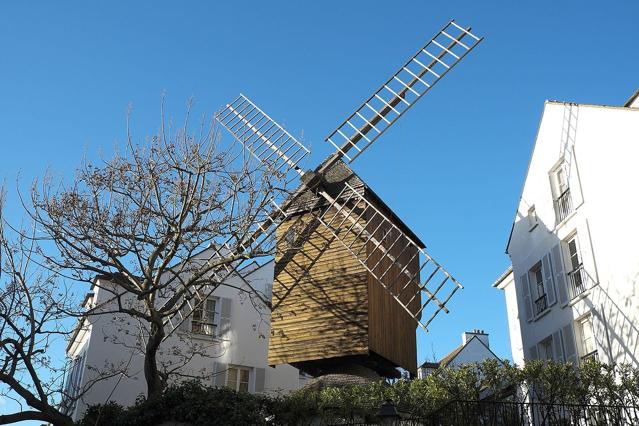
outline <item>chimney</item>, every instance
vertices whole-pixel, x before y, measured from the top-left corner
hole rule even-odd
[[[473,331],[465,332],[462,335],[463,344],[466,345],[475,335],[480,340],[488,347],[489,347],[489,340],[488,335],[484,330],[474,329]]]

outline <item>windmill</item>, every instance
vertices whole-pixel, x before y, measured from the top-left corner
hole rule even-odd
[[[336,150],[312,171],[304,171],[300,164],[310,151],[245,96],[241,95],[216,114],[216,120],[266,168],[281,175],[290,184],[299,179],[299,186],[283,200],[273,200],[273,210],[256,227],[251,237],[235,249],[225,242],[218,250],[241,250],[261,244],[275,235],[277,245],[272,302],[273,310],[269,348],[269,364],[289,363],[314,375],[322,374],[342,364],[363,366],[385,376],[394,376],[397,366],[416,373],[415,326],[427,329],[437,314],[442,311],[448,313],[447,303],[462,285],[426,252],[424,244],[352,170],[348,165],[354,161],[475,47],[483,40],[451,19],[392,76],[326,138]],[[235,270],[232,265],[218,270],[214,278],[221,282]],[[202,297],[196,288],[192,293],[194,306],[201,302]],[[188,312],[168,321],[174,326],[188,316]]]

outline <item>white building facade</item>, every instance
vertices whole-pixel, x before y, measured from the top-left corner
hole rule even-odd
[[[595,357],[603,362],[639,364],[639,203],[639,96],[635,95],[623,106],[586,105],[546,101],[527,174],[506,250],[513,265],[492,285],[505,293],[513,361],[519,365],[529,359],[551,359],[577,363],[589,357]]]
[[[299,371],[289,365],[267,366],[270,311],[250,298],[249,294],[255,290],[270,298],[274,261],[259,266],[254,263],[242,271],[243,279],[238,276],[229,277],[227,285],[220,286],[162,345],[159,357],[162,371],[177,368],[174,380],[199,379],[203,384],[213,386],[227,386],[235,390],[256,393],[287,392],[301,387]],[[140,336],[144,334],[135,320],[121,314],[107,314],[87,317],[67,346],[67,356],[73,360],[66,379],[66,387],[72,392],[86,392],[77,402],[66,408],[75,420],[81,417],[89,405],[113,401],[126,406],[132,405],[138,396],[146,393],[143,365],[143,356],[140,350]],[[116,289],[107,281],[98,279],[85,300],[85,306],[100,306],[112,298],[113,293],[105,289]],[[128,374],[115,374],[108,379],[99,381],[87,391],[86,387],[97,375],[125,369]],[[108,302],[103,309],[110,309]]]

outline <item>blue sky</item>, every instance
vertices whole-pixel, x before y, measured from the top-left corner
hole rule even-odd
[[[489,286],[508,264],[504,249],[545,99],[620,105],[639,87],[638,2],[439,2],[375,1],[329,2],[185,2],[82,2],[2,3],[0,16],[0,176],[11,188],[19,171],[25,184],[48,168],[68,176],[82,157],[108,153],[124,137],[126,106],[133,105],[134,134],[140,142],[158,126],[160,93],[167,92],[169,111],[178,119],[184,112],[187,98],[195,96],[197,112],[210,114],[242,92],[313,149],[309,169],[332,151],[324,138],[450,17],[472,28],[486,40],[352,166],[426,243],[429,249],[466,287],[451,303],[451,314],[436,319],[429,334],[419,336],[419,361],[434,354],[439,358],[459,344],[462,331],[478,327],[490,333],[492,349],[500,356],[511,357],[503,295]]]

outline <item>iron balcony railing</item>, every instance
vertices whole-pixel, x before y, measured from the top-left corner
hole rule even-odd
[[[535,300],[535,307],[536,315],[540,315],[543,312],[548,308],[547,301],[547,296],[548,295],[544,294]]]
[[[584,292],[587,288],[588,278],[586,274],[582,264],[578,266],[572,271],[568,272],[567,276],[568,278],[570,298],[572,299],[578,296]]]
[[[563,221],[573,210],[572,202],[570,194],[570,190],[568,187],[565,191],[560,194],[554,202],[554,206],[556,215],[556,219],[557,223]]]
[[[594,350],[582,356],[581,357],[581,361],[586,361],[590,359],[595,360],[593,361],[598,361],[598,351],[596,350]]]

